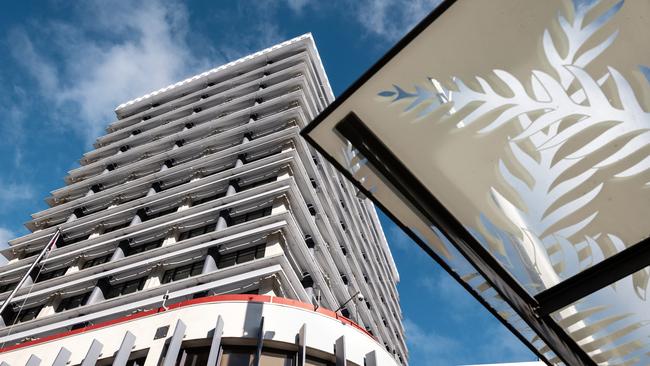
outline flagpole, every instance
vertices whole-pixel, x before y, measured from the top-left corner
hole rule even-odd
[[[43,249],[39,255],[36,259],[32,264],[26,273],[4,302],[0,308],[0,317],[9,305],[15,295],[30,275],[34,269],[42,260],[45,255],[56,242],[60,236],[62,231],[58,227],[57,229],[48,243]]]

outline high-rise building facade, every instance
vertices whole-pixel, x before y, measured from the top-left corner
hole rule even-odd
[[[209,71],[119,106],[116,110],[117,118],[66,178],[67,185],[52,192],[46,200],[51,207],[33,215],[26,226],[33,232],[10,242],[10,247],[2,252],[10,261],[0,269],[0,301],[5,301],[42,252],[43,257],[1,315],[0,330],[0,365],[250,365],[396,365],[408,362],[397,287],[398,275],[373,205],[299,137],[299,130],[334,99],[311,34],[304,35]],[[59,230],[60,235],[49,252],[43,250]]]

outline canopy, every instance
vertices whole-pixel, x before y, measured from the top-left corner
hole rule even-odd
[[[302,135],[401,226],[417,243],[548,364],[589,365],[650,365],[650,284],[650,1],[493,0],[489,1],[455,0],[442,3],[303,131]]]

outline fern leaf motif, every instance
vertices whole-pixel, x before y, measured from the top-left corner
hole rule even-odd
[[[479,134],[487,134],[505,126],[515,126],[520,131],[507,142],[510,154],[498,161],[496,168],[509,190],[516,193],[519,205],[509,201],[502,186],[485,187],[501,214],[520,230],[520,236],[496,226],[483,212],[478,219],[479,227],[467,229],[532,293],[551,287],[612,255],[625,249],[627,244],[618,236],[608,233],[586,235],[585,231],[601,212],[591,208],[592,201],[601,194],[605,183],[588,184],[603,169],[613,172],[611,179],[650,175],[650,156],[642,154],[650,149],[650,111],[645,110],[629,82],[619,70],[609,66],[604,74],[594,78],[586,69],[617,40],[618,29],[594,42],[596,33],[602,30],[625,4],[623,0],[614,3],[590,21],[588,15],[605,7],[604,2],[575,0],[572,19],[558,14],[559,30],[547,29],[541,36],[541,47],[548,66],[547,71],[531,70],[527,86],[506,70],[493,70],[494,76],[509,89],[503,93],[485,78],[476,75],[470,86],[458,78],[453,78],[447,87],[434,78],[408,89],[396,85],[377,94],[386,101],[419,118],[425,118],[434,113],[441,122],[455,122],[455,129],[476,125]],[[650,345],[647,294],[650,289],[650,270],[647,268],[555,314],[556,318],[600,365],[650,365]],[[476,290],[491,291],[469,268],[464,275]],[[562,147],[573,146],[586,134],[597,129],[601,133],[567,153]],[[565,173],[586,161],[592,165],[570,176]],[[640,65],[639,69],[650,84],[650,67]],[[554,41],[561,38],[569,41],[562,53]],[[527,183],[517,172],[524,170],[533,183]],[[431,229],[445,242],[437,229]],[[626,299],[612,303],[612,298]],[[459,123],[455,113],[463,116]]]

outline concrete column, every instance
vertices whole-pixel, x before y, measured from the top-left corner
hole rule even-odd
[[[105,293],[104,291],[108,289],[110,285],[106,278],[103,278],[98,281],[96,286],[93,289],[87,301],[86,305],[91,305],[105,300]]]
[[[163,242],[161,246],[163,247],[169,245],[171,245],[177,242],[179,233],[177,228],[173,227],[168,231],[167,236]]]
[[[143,289],[148,289],[160,286],[162,281],[162,278],[164,273],[164,269],[160,264],[158,267],[154,268],[151,272],[149,277],[146,281],[144,286]]]
[[[285,242],[283,236],[282,231],[277,231],[268,235],[266,239],[265,253],[265,257],[273,256],[275,255],[279,255],[284,254],[281,243]]]
[[[138,213],[136,213],[133,217],[129,225],[130,226],[134,226],[139,224],[143,221],[143,217]]]
[[[277,180],[289,179],[292,175],[293,177],[293,172],[289,164],[281,168],[278,173]]]
[[[216,250],[212,251],[213,250],[207,252],[209,253],[207,254],[203,264],[202,272],[200,273],[204,274],[212,272],[218,270],[215,258],[216,254],[218,256],[216,248],[213,248]]]
[[[119,244],[115,250],[109,261],[110,262],[116,261],[125,257],[127,252],[130,247],[130,246],[127,240],[122,240]]]
[[[295,146],[293,141],[290,141],[284,144],[282,149],[281,152],[285,152],[290,151],[295,149]]]
[[[83,265],[83,261],[82,256],[78,256],[80,257],[77,257],[72,265],[66,270],[65,275],[71,274],[79,271],[82,265]]]
[[[160,183],[158,182],[154,182],[156,183],[153,183],[146,196],[148,197],[157,193],[161,190]]]
[[[228,216],[228,212],[226,211],[221,211],[219,214],[219,218],[218,218],[216,226],[215,231],[219,231],[225,229],[228,225],[227,220]]]
[[[55,313],[56,308],[57,308],[62,300],[62,299],[61,295],[57,294],[55,294],[49,299],[47,303],[39,312],[37,316],[37,318],[50,315]]]
[[[236,179],[234,179],[229,182],[229,185],[226,192],[226,197],[234,195],[236,192],[237,194],[237,189],[238,183]]]
[[[192,174],[192,178],[191,178],[190,182],[193,182],[199,180],[203,177],[203,172],[199,171],[197,171]]]
[[[237,168],[243,166],[246,158],[245,155],[246,154],[242,154],[238,155],[238,156],[234,167]]]
[[[191,207],[192,201],[191,197],[188,196],[184,198],[183,201],[179,207],[178,206],[177,212],[183,211],[188,209]]]
[[[289,205],[288,199],[285,195],[281,195],[283,196],[277,198],[273,201],[271,214],[273,215],[276,214],[288,211]]]
[[[259,283],[259,295],[276,296],[277,293],[275,289],[276,287],[276,281],[275,277],[272,277],[264,279]]]
[[[99,236],[103,233],[103,229],[104,230],[102,225],[98,225],[94,230],[89,236],[88,239],[91,239]]]

